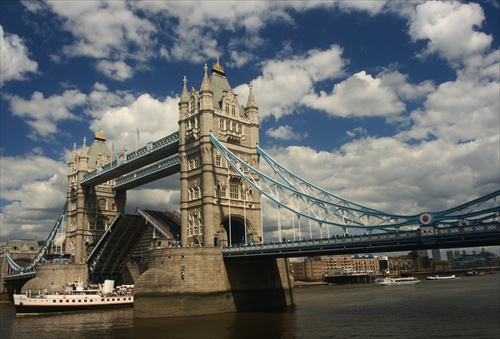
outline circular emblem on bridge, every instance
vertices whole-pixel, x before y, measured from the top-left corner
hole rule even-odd
[[[432,215],[428,213],[422,213],[420,217],[420,222],[423,224],[427,225],[431,223],[432,219]]]

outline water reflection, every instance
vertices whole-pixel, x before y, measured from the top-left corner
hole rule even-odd
[[[193,317],[166,318],[150,319],[135,319],[133,323],[134,337],[141,338],[203,338],[294,338],[294,328],[293,323],[294,317],[293,308],[287,310],[278,312],[256,313],[249,312],[241,313],[231,313]]]

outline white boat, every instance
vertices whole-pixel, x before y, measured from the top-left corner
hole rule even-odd
[[[379,278],[375,280],[375,285],[378,286],[393,286],[406,285],[410,285],[417,284],[421,282],[420,280],[414,277],[387,277],[383,278]]]
[[[14,303],[17,315],[30,315],[52,313],[64,313],[68,312],[125,307],[129,307],[133,306],[134,299],[133,292],[133,285],[123,286],[113,288],[114,280],[105,280],[104,289],[100,284],[96,287],[85,287],[80,279],[79,281],[68,285],[63,292],[53,293],[47,293],[46,290],[37,294],[32,294],[30,290],[23,294],[13,294]]]
[[[448,276],[441,276],[438,275],[434,276],[430,276],[426,277],[426,280],[443,280],[456,279],[458,278],[454,275]]]

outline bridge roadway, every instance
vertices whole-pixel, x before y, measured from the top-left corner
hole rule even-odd
[[[458,226],[442,228],[431,226],[422,227],[418,230],[392,233],[380,233],[368,235],[360,235],[335,238],[313,239],[298,241],[272,242],[255,245],[240,245],[223,248],[223,256],[227,258],[261,256],[284,257],[298,257],[328,255],[337,255],[363,253],[377,253],[432,249],[458,248],[482,246],[491,246],[500,245],[500,223],[495,222],[468,226]]]

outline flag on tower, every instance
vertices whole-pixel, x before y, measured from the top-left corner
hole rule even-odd
[[[141,138],[140,137],[139,131],[137,127],[137,139]]]

